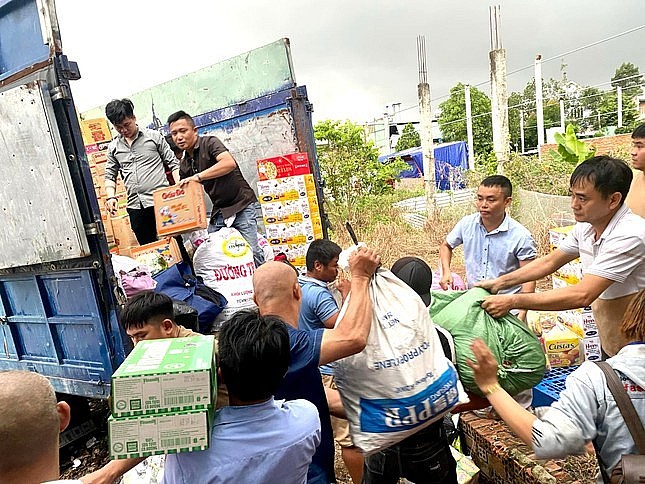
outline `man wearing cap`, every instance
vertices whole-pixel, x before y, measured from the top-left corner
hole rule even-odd
[[[298,278],[302,293],[302,301],[297,329],[304,330],[329,329],[334,328],[339,314],[339,306],[342,301],[336,301],[328,286],[336,281],[336,287],[340,293],[340,297],[344,300],[349,292],[349,283],[345,278],[337,280],[338,274],[338,261],[342,248],[330,240],[322,239],[313,241],[309,246],[306,256],[307,274]],[[345,419],[330,415],[335,440],[341,447],[341,454],[352,479],[356,483],[361,482],[363,465],[362,454],[354,445],[349,432],[349,422]],[[328,401],[339,402],[338,391],[335,386],[332,367],[328,364],[319,367]]]
[[[536,258],[536,245],[529,231],[505,212],[512,202],[512,185],[509,179],[501,175],[494,175],[486,178],[481,182],[477,192],[477,206],[478,212],[462,218],[448,235],[439,250],[441,272],[442,276],[440,283],[443,290],[454,289],[450,266],[454,249],[463,243],[468,288],[475,286],[478,282],[499,277],[524,266]],[[532,293],[535,289],[535,280],[505,289],[504,293]],[[526,310],[520,310],[517,315],[525,321]]]

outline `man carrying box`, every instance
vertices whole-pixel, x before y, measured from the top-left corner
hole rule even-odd
[[[162,135],[158,131],[137,127],[133,103],[128,99],[114,100],[107,104],[104,112],[119,134],[109,144],[105,171],[106,209],[112,215],[117,212],[116,182],[117,174],[121,175],[127,191],[127,210],[130,217],[131,226],[139,244],[143,245],[157,241],[155,214],[152,193],[159,188],[169,186],[164,163],[172,170],[175,180],[179,179],[179,162]]]
[[[215,232],[226,226],[231,226],[238,230],[253,250],[255,266],[259,267],[264,261],[264,256],[258,244],[256,213],[258,203],[255,194],[243,176],[233,156],[216,136],[200,136],[191,116],[182,110],[168,116],[168,124],[173,141],[180,149],[184,150],[180,165],[180,187],[191,181],[202,183],[213,204],[209,232]]]
[[[200,334],[175,323],[172,299],[164,294],[151,291],[144,291],[128,299],[121,313],[121,323],[134,345],[144,340],[154,340],[167,338],[200,337]],[[112,483],[125,473],[144,460],[146,458],[131,458],[127,459],[113,460],[100,469],[83,477],[82,482],[86,484]],[[217,409],[228,404],[228,397],[226,386],[218,382]]]
[[[211,441],[208,450],[167,455],[163,484],[230,482],[268,483],[305,483],[309,464],[320,441],[320,424],[316,407],[307,400],[274,400],[274,395],[288,370],[290,359],[289,335],[285,323],[276,316],[261,316],[255,311],[238,311],[221,327],[219,343],[219,373],[228,384],[231,405],[220,409],[215,414],[211,435]]]
[[[626,342],[617,327],[628,304],[637,292],[645,287],[645,220],[632,212],[624,203],[632,181],[632,171],[624,161],[604,156],[595,156],[577,166],[570,178],[571,206],[577,223],[572,231],[556,250],[514,271],[491,280],[483,281],[477,284],[493,293],[497,293],[509,287],[545,277],[580,256],[583,278],[576,285],[533,294],[508,294],[489,296],[482,303],[482,307],[494,317],[500,317],[511,309],[562,310],[591,306],[598,327],[602,348],[610,356],[615,355]]]

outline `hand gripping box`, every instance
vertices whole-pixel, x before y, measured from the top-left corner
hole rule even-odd
[[[109,442],[110,448],[110,459],[116,459],[147,457],[152,455],[196,451],[207,449],[210,443],[210,425],[212,418],[212,411],[204,409],[163,414],[116,418],[112,415],[108,419]]]
[[[155,190],[153,194],[157,233],[160,237],[179,234],[207,228],[208,224],[206,216],[206,210],[203,187],[200,183],[192,181],[182,187],[176,185]]]
[[[213,356],[214,336],[195,336],[184,338],[174,338],[144,341],[138,343],[112,377],[112,413],[114,417],[120,417],[162,413],[211,408],[215,404],[216,394],[216,370]]]

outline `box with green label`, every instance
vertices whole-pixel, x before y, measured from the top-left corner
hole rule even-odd
[[[115,418],[110,415],[108,422],[110,452],[110,460],[118,459],[147,457],[153,455],[196,451],[208,449],[210,441],[210,423],[213,415],[210,410],[193,410],[162,414]]]
[[[214,360],[214,336],[194,336],[183,338],[176,338],[142,341],[138,343],[112,377],[112,416],[121,417],[212,408],[216,399],[216,370]]]

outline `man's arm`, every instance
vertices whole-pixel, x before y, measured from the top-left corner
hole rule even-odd
[[[470,345],[476,361],[467,360],[467,364],[473,369],[475,381],[490,403],[500,416],[508,425],[514,433],[520,437],[527,445],[531,446],[533,423],[537,418],[521,406],[504,390],[499,385],[497,376],[498,364],[490,350],[481,339],[477,339]]]
[[[575,259],[578,255],[568,254],[559,249],[557,249],[547,255],[534,260],[514,271],[494,279],[482,281],[476,284],[477,287],[481,287],[492,293],[496,293],[504,289],[514,286],[520,285],[530,281],[536,281],[554,272],[565,264]]]
[[[536,286],[536,281],[528,281],[521,285],[521,293],[534,293]],[[518,318],[526,323],[526,318],[527,310],[521,309],[518,314]],[[520,268],[526,265],[536,259],[528,259],[519,261]]]
[[[453,288],[453,279],[451,269],[451,263],[453,248],[445,240],[441,245],[439,249],[439,254],[440,268],[442,276],[441,275],[440,285],[443,290],[448,290]]]
[[[80,479],[83,484],[112,484],[127,472],[146,459],[144,458],[132,458],[128,459],[113,460],[98,470],[84,476]]]
[[[570,286],[538,293],[522,294],[497,295],[486,297],[481,305],[492,317],[500,317],[506,314],[512,309],[549,310],[553,311],[580,308],[588,306],[615,281],[591,274],[586,274],[578,284]]]
[[[116,186],[116,182],[119,166],[118,162],[108,147],[106,166],[105,176],[106,204],[106,209],[111,215],[115,215],[117,211],[117,201],[115,198]]]
[[[326,329],[323,333],[320,352],[319,365],[323,365],[362,351],[365,347],[371,326],[372,302],[369,293],[369,286],[370,280],[380,262],[380,258],[374,250],[360,247],[350,257],[351,288],[346,310],[335,329]]]
[[[181,180],[180,185],[182,186],[189,181],[197,181],[201,183],[203,181],[216,178],[221,177],[233,171],[238,165],[228,150],[216,156],[216,163],[204,170],[190,177]]]

